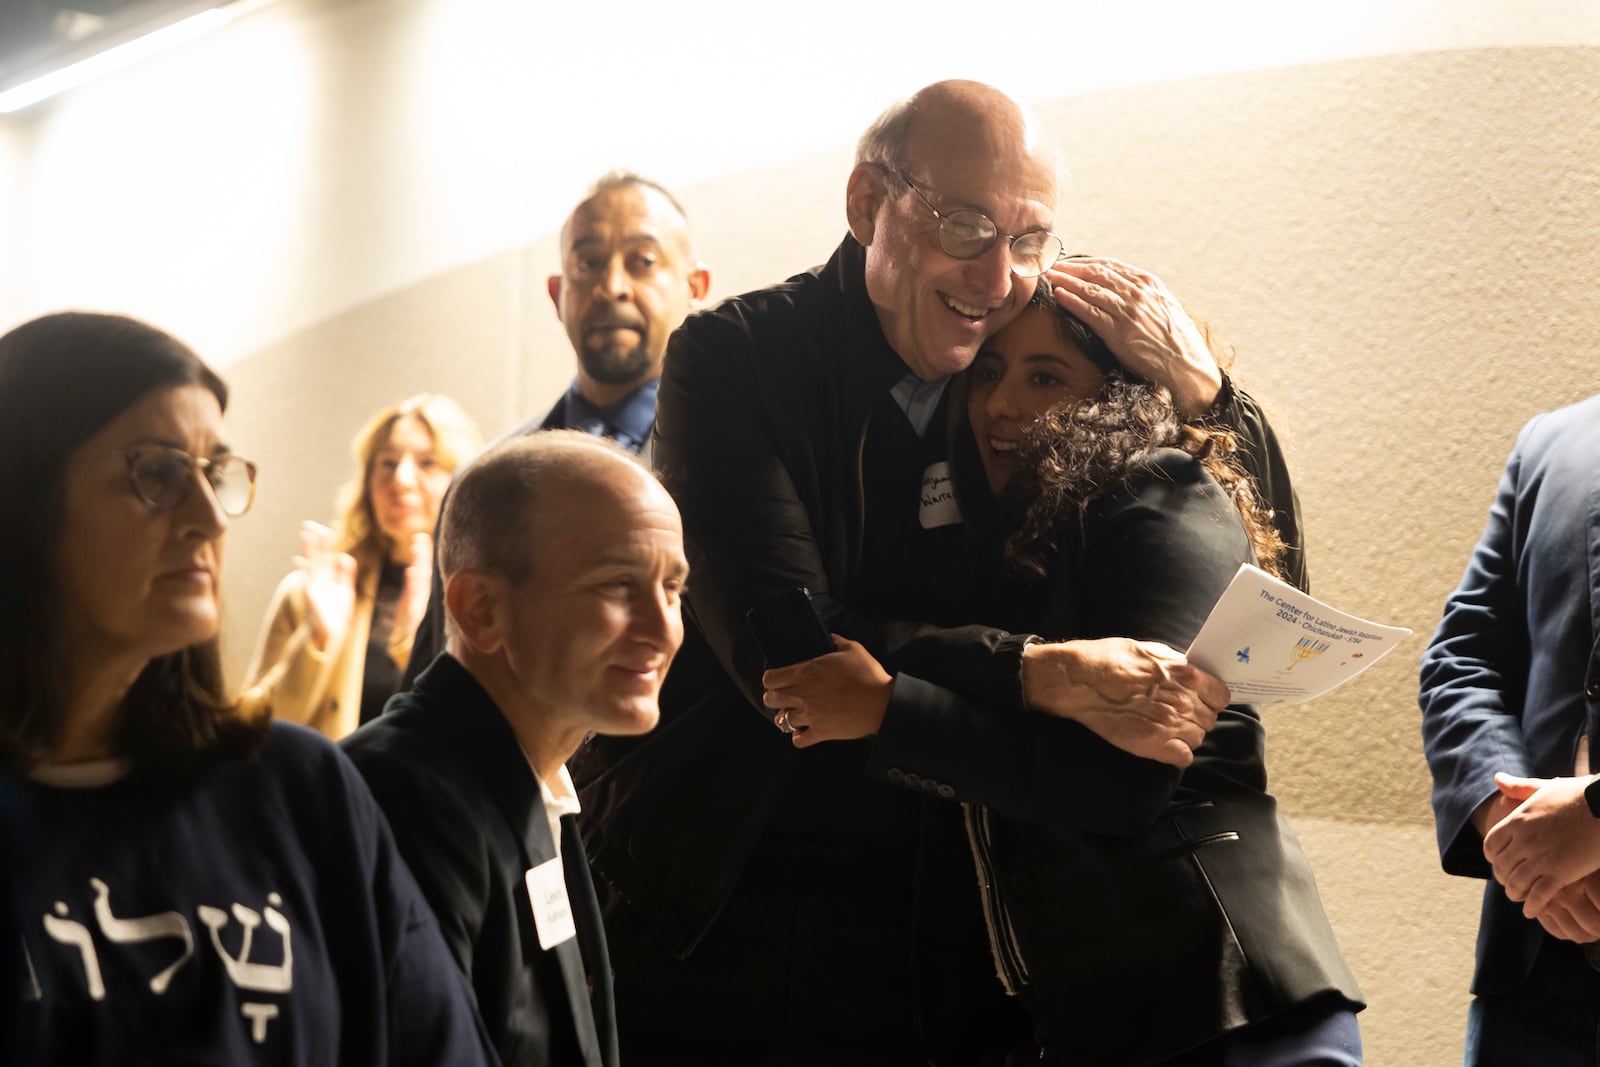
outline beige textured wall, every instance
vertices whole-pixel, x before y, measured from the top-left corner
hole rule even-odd
[[[1154,270],[1238,347],[1237,376],[1267,402],[1286,437],[1304,508],[1315,590],[1340,606],[1418,631],[1402,649],[1351,686],[1310,706],[1267,713],[1272,779],[1317,866],[1329,910],[1372,1002],[1364,1024],[1371,1064],[1428,1067],[1458,1062],[1479,886],[1438,872],[1414,699],[1416,661],[1478,534],[1513,435],[1527,417],[1600,389],[1595,356],[1600,317],[1588,296],[1600,274],[1596,146],[1600,144],[1600,48],[1480,49],[1374,58],[1189,80],[1050,101],[1040,111],[1067,144],[1073,175],[1059,226],[1074,248],[1116,255]],[[229,371],[238,388],[234,434],[265,463],[259,509],[234,537],[229,575],[236,651],[242,650],[304,514],[322,516],[345,469],[343,443],[368,409],[424,386],[457,396],[494,432],[546,408],[570,376],[570,354],[542,290],[556,253],[549,237],[387,295],[237,362]],[[719,296],[761,284],[824,258],[843,230],[840,211],[848,145],[807,161],[682,188]]]
[[[1373,1064],[1457,1063],[1475,925],[1477,886],[1438,874],[1414,698],[1416,662],[1479,534],[1511,440],[1528,416],[1600,391],[1593,286],[1600,277],[1595,206],[1600,120],[1600,50],[1518,48],[1399,56],[1180,83],[1065,101],[1049,109],[1075,160],[1074,243],[1152,267],[1239,347],[1238,375],[1267,400],[1286,433],[1305,514],[1314,591],[1361,614],[1410,626],[1418,636],[1355,683],[1308,707],[1268,712],[1271,779],[1315,858],[1330,910],[1373,1003],[1365,1024]]]

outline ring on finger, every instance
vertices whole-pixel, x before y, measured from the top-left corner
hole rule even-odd
[[[775,715],[773,720],[775,725],[786,734],[793,734],[794,728],[790,722],[790,710],[785,708],[778,711]]]

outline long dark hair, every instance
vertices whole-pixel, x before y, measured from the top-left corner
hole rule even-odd
[[[1056,303],[1043,285],[1032,303],[1054,315],[1059,337],[1082,350],[1106,375],[1097,396],[1049,410],[1027,429],[1020,444],[1017,491],[1029,502],[1023,522],[1006,544],[1007,556],[1023,571],[1043,575],[1063,524],[1070,519],[1081,524],[1090,502],[1119,488],[1138,466],[1160,449],[1175,448],[1195,457],[1235,504],[1260,568],[1277,576],[1285,546],[1266,507],[1262,506],[1254,480],[1237,459],[1238,441],[1232,432],[1214,425],[1185,422],[1166,389],[1149,383],[1118,364],[1103,340],[1081,321]],[[1206,339],[1215,348],[1217,343],[1208,329]]]
[[[55,546],[64,520],[65,472],[73,453],[104,427],[154,389],[190,385],[205,387],[225,410],[227,387],[186,345],[154,327],[124,316],[70,312],[37,317],[0,337],[0,547],[0,566],[7,568],[9,591],[0,602],[0,765],[25,772],[50,756],[61,742],[66,684]],[[252,751],[264,734],[265,720],[240,718],[227,694],[217,642],[213,639],[152,660],[129,688],[119,729],[122,749],[140,765],[156,764],[177,771],[193,769],[211,755]]]

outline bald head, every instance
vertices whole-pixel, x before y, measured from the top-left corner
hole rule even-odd
[[[574,225],[583,216],[595,213],[597,202],[608,200],[612,194],[627,190],[635,191],[651,208],[651,214],[663,231],[680,244],[683,255],[692,255],[692,235],[686,210],[676,196],[665,186],[645,176],[626,170],[614,170],[603,175],[590,186],[563,223],[560,233],[561,245],[565,248],[571,236]]]
[[[638,734],[653,727],[659,715],[657,698],[665,673],[682,640],[681,595],[687,575],[679,513],[665,489],[636,458],[602,439],[571,431],[548,431],[499,444],[467,468],[452,491],[441,526],[440,565],[444,582],[449,652],[476,678],[511,725],[536,772],[547,783],[588,733]]]
[[[482,454],[456,479],[440,521],[439,563],[442,582],[466,568],[498,574],[516,583],[530,579],[540,556],[537,519],[551,512],[557,503],[591,503],[597,495],[666,495],[654,477],[635,456],[606,439],[575,431],[554,430],[505,441]]]
[[[974,81],[946,81],[931,85],[886,110],[863,135],[847,188],[846,207],[851,233],[865,249],[865,284],[885,337],[913,374],[927,381],[965,370],[987,338],[1005,326],[1031,298],[1034,280],[1016,276],[1039,264],[1013,258],[1013,237],[1052,233],[1058,185],[1056,155],[1027,110],[1001,91]],[[974,213],[987,219],[987,239],[973,247],[959,232],[948,240],[944,230],[971,228]]]
[[[916,160],[967,152],[1028,158],[1049,174],[1053,192],[1061,167],[1059,151],[1028,108],[995,87],[975,81],[947,80],[930,85],[887,108],[864,133],[857,145],[856,163],[875,163],[903,171],[913,166]]]
[[[618,171],[600,178],[568,217],[561,231],[562,271],[548,278],[548,291],[577,356],[579,392],[595,407],[609,407],[659,375],[668,337],[709,291],[709,272],[693,258],[690,230],[681,205],[663,186],[631,173]]]

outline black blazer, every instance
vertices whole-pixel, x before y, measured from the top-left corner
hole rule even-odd
[[[1108,1065],[1154,1063],[1252,1022],[1266,1021],[1319,997],[1359,1011],[1363,999],[1322,907],[1309,862],[1267,788],[1263,727],[1254,706],[1236,704],[1225,709],[1191,764],[1168,789],[1143,798],[1165,802],[1149,827],[1124,836],[1083,833],[1068,821],[998,820],[991,840],[1003,907],[1022,942],[1041,948],[1023,997],[1084,1062]],[[1036,632],[1054,638],[1129,636],[1186,648],[1250,549],[1234,505],[1194,459],[1174,450],[1162,450],[1120,491],[1092,503],[1075,539],[1065,536]],[[1062,780],[1045,788],[1075,808],[1092,802]]]
[[[448,946],[471,982],[482,1018],[504,1064],[615,1067],[618,1061],[611,974],[597,900],[582,843],[571,818],[562,819],[561,858],[578,936],[546,950],[541,950],[524,877],[529,869],[557,856],[539,786],[508,722],[471,674],[448,654],[441,654],[416,681],[415,690],[392,697],[383,715],[341,742],[386,814],[402,854],[432,906]]]
[[[908,715],[886,717],[884,728],[905,733],[897,766],[871,768],[887,780],[967,800],[967,820],[998,972],[1074,1061],[1117,1067],[1156,1064],[1246,1025],[1270,1020],[1315,999],[1359,1010],[1362,996],[1323,910],[1309,863],[1267,789],[1262,725],[1252,705],[1227,707],[1186,771],[1135,758],[1103,744],[1100,766],[1087,775],[1038,748],[1030,758],[987,741],[998,719],[1035,712],[973,705],[937,687],[902,677],[895,684],[921,687]],[[1081,523],[1064,522],[1047,582],[998,581],[985,615],[1052,640],[1125,636],[1185,648],[1251,549],[1233,503],[1191,456],[1164,448],[1120,489],[1091,503]]]

